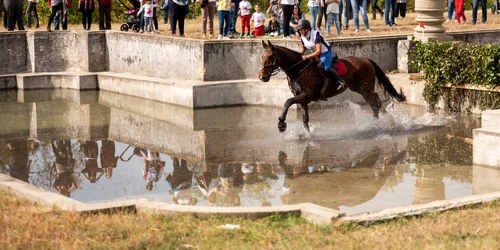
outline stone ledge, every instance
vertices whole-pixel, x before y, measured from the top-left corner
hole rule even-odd
[[[92,73],[78,72],[53,72],[49,73],[36,73],[16,74],[16,84],[18,89],[46,89],[63,88],[80,90],[93,89],[97,89],[97,79],[96,74]]]

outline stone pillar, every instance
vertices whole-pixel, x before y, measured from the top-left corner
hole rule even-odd
[[[416,0],[415,5],[415,9],[417,13],[417,17],[416,20],[419,25],[415,29],[414,35],[417,40],[425,42],[436,40],[442,41],[449,40],[453,38],[445,35],[446,28],[442,26],[444,19],[443,13],[445,13],[446,1],[442,0]],[[422,29],[420,26],[420,21],[423,21],[425,27],[424,32],[424,36],[422,36]]]

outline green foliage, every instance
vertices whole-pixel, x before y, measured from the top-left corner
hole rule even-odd
[[[438,101],[438,97],[445,93],[443,86],[448,83],[453,87],[465,84],[479,85],[493,88],[500,85],[500,46],[496,45],[476,45],[459,42],[436,42],[422,43],[415,40],[415,48],[410,52],[412,59],[410,62],[410,66],[423,73],[422,77],[427,82],[424,89],[424,97],[429,106],[433,109]],[[456,98],[456,91],[447,93],[448,100],[452,100],[458,102],[465,101]],[[486,108],[487,104],[482,106]],[[496,100],[498,97],[492,98]]]

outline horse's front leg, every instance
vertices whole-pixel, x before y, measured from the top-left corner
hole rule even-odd
[[[285,122],[288,110],[289,109],[291,105],[298,103],[306,103],[306,105],[311,101],[312,97],[312,95],[308,93],[302,93],[298,95],[287,100],[284,105],[284,108],[279,118],[278,127],[278,128],[280,132],[284,132],[286,130],[287,126],[286,122]]]
[[[303,118],[303,124],[305,129],[309,132],[310,132],[309,123],[308,125],[309,121],[308,107],[308,103],[301,103],[302,114]]]

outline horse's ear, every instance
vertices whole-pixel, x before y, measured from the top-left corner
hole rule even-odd
[[[269,48],[267,44],[262,40],[262,44],[264,49],[268,49]]]
[[[268,40],[267,39],[268,45],[269,47],[273,48],[273,44]]]

